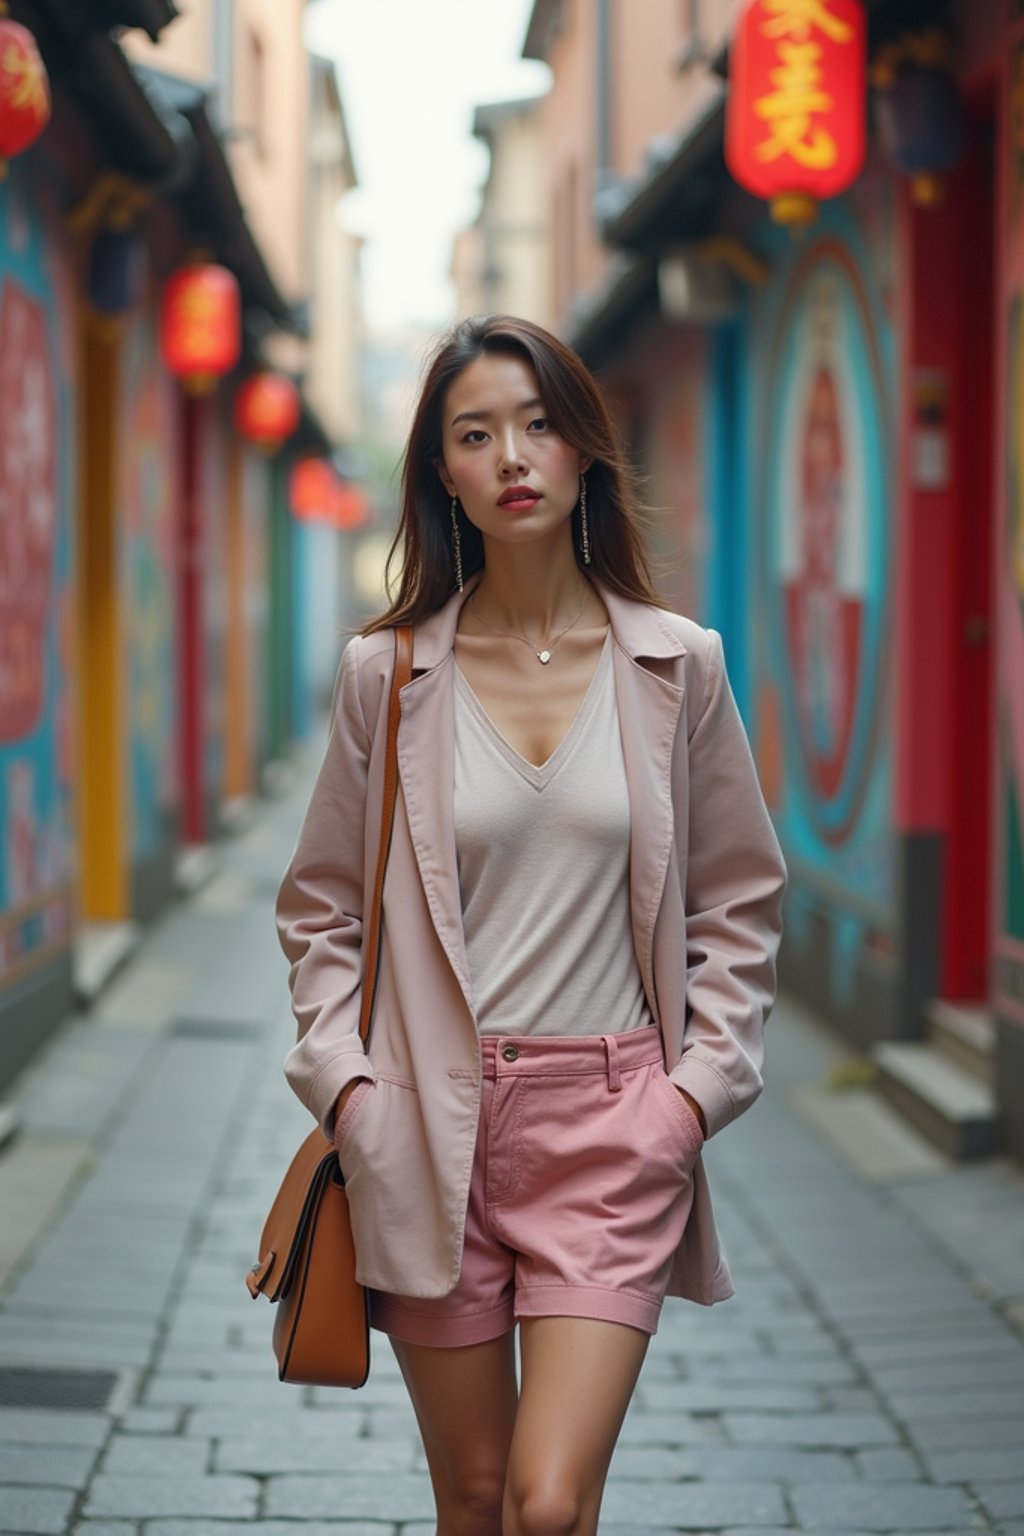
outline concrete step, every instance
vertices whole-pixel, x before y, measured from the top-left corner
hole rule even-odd
[[[10,1106],[0,1103],[0,1153],[2,1153],[5,1147],[14,1140],[20,1127],[20,1120],[14,1109]]]
[[[971,1073],[974,1078],[990,1088],[994,1085],[995,1027],[990,1012],[983,1005],[953,1002],[934,997],[924,1006],[928,1041],[953,1062]]]
[[[212,880],[219,872],[222,866],[221,854],[215,845],[207,843],[184,844],[178,851],[175,858],[174,885],[179,895],[186,897],[193,895]]]
[[[887,1042],[874,1046],[870,1054],[878,1069],[878,1088],[888,1101],[948,1156],[957,1161],[989,1155],[997,1149],[995,1097],[991,1089],[930,1044],[922,1042]]]
[[[143,932],[141,925],[134,920],[121,921],[90,921],[80,924],[75,933],[72,946],[72,968],[74,992],[79,1002],[88,1007],[93,1003],[115,974],[135,952],[142,940]]]
[[[250,830],[261,818],[261,803],[257,797],[241,795],[224,800],[219,809],[219,823],[224,832],[234,836],[241,835]]]

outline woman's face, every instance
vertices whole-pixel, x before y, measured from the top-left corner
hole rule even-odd
[[[524,544],[560,532],[578,500],[580,474],[592,462],[566,441],[547,419],[536,375],[528,362],[513,353],[484,354],[471,362],[449,386],[442,410],[443,458],[436,464],[449,496],[457,495],[468,519],[488,538],[505,543]],[[523,497],[509,497],[516,488],[524,488]]]

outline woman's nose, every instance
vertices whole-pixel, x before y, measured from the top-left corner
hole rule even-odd
[[[514,433],[511,433],[501,441],[501,461],[503,470],[519,470],[523,468],[525,463],[525,456],[520,443]]]

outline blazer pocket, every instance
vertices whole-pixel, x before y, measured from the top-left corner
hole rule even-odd
[[[370,1079],[361,1079],[357,1083],[348,1098],[341,1113],[336,1119],[333,1138],[335,1146],[339,1148],[348,1132],[354,1118],[368,1093],[374,1086]]]

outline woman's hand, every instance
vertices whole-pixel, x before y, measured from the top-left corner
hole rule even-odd
[[[684,1098],[696,1117],[706,1140],[707,1137],[707,1125],[703,1111],[700,1105],[687,1090],[674,1084],[678,1091]]]

